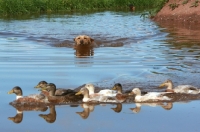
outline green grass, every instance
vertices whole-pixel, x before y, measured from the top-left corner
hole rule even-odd
[[[166,0],[0,0],[0,14],[1,16],[14,15],[26,14],[39,13],[55,12],[66,11],[80,11],[104,9],[127,9],[129,8],[128,4],[132,4],[137,8],[145,7],[148,8],[160,8]]]

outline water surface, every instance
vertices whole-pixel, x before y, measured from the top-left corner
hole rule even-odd
[[[187,35],[176,34],[176,30],[169,30],[148,19],[144,19],[140,17],[141,13],[133,12],[123,12],[105,11],[95,13],[81,14],[77,13],[61,15],[43,15],[22,20],[12,19],[8,20],[0,19],[0,74],[1,88],[1,123],[2,131],[41,131],[44,129],[46,131],[79,131],[82,129],[85,131],[121,130],[134,131],[187,131],[189,130],[196,131],[200,130],[197,125],[199,121],[197,117],[199,101],[195,101],[181,104],[175,103],[173,109],[167,111],[161,107],[155,107],[144,106],[138,114],[134,114],[129,108],[135,107],[135,104],[123,104],[123,110],[119,113],[115,113],[110,107],[116,107],[112,105],[100,106],[95,106],[95,109],[85,121],[75,112],[82,111],[81,107],[74,107],[66,106],[56,107],[57,118],[55,122],[50,124],[46,122],[38,115],[45,112],[24,112],[22,123],[16,124],[6,118],[16,115],[16,110],[8,103],[15,99],[15,95],[7,95],[6,93],[15,86],[18,85],[24,90],[24,95],[26,95],[39,92],[33,88],[39,81],[43,80],[54,83],[59,87],[73,89],[89,82],[93,83],[97,86],[104,88],[111,88],[116,83],[121,83],[125,90],[137,87],[147,91],[162,91],[156,87],[167,79],[174,80],[174,85],[183,84],[191,84],[200,88],[199,75],[200,62],[199,41],[189,39],[186,43],[178,43],[177,39],[183,37],[187,41]],[[78,58],[74,53],[73,44],[73,38],[81,34],[85,34],[91,36],[98,43],[98,47],[94,49],[94,55]],[[65,47],[60,47],[61,43],[65,43]],[[48,110],[44,113],[48,114]]]

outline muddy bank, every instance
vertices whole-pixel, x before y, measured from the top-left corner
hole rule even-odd
[[[186,23],[200,23],[200,2],[199,2],[195,0],[169,0],[164,6],[157,14],[154,18],[155,21],[159,22],[163,22],[163,21],[179,23],[181,22]]]

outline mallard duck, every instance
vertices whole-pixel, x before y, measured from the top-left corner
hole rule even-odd
[[[8,92],[8,94],[12,94],[12,93],[16,94],[16,100],[13,102],[18,103],[24,103],[22,104],[26,103],[30,104],[34,103],[32,104],[37,103],[47,103],[46,99],[45,101],[45,96],[40,95],[36,94],[31,95],[27,96],[24,96],[23,98],[23,93],[21,88],[19,86],[15,86],[13,89]]]
[[[141,90],[138,88],[134,88],[130,94],[129,92],[129,95],[133,95],[133,94],[137,95],[135,97],[135,102],[154,102],[165,101],[169,101],[172,99],[164,95],[168,93],[162,92],[163,93],[155,92],[148,92],[147,94],[143,95],[141,95]]]
[[[39,91],[43,90],[42,91],[41,93],[47,96],[49,95],[49,92],[43,89],[44,88],[46,87],[48,83],[45,81],[41,81],[37,84],[38,85],[33,88],[37,88],[41,90]],[[70,93],[74,93],[74,90],[69,89],[57,88],[55,94],[57,96],[62,95],[66,95]]]
[[[84,87],[88,89],[89,91],[90,98],[91,97],[98,96],[102,95],[100,96],[107,96],[112,97],[116,96],[117,92],[115,90],[105,89],[101,90],[97,93],[94,93],[94,91],[95,89],[93,84],[88,83],[87,85],[86,83]]]
[[[90,112],[93,112],[94,110],[94,105],[96,104],[88,104],[85,103],[81,104],[81,106],[84,110],[81,112],[75,112],[78,114],[84,119],[87,119],[89,116]]]
[[[56,118],[56,114],[55,105],[50,105],[49,107],[50,113],[48,114],[39,114],[39,116],[46,120],[48,123],[52,123],[55,122]]]
[[[191,85],[180,85],[174,88],[173,89],[173,84],[171,80],[167,80],[158,87],[162,88],[160,87],[165,87],[166,86],[167,87],[166,92],[178,93],[193,94],[199,94],[200,93],[200,89],[198,89],[198,88]]]
[[[129,95],[127,94],[122,94],[122,85],[120,83],[116,83],[113,87],[112,90],[116,90],[117,92],[116,97],[115,95],[116,99],[117,100],[119,101],[117,102],[123,102],[127,99]]]
[[[109,98],[111,97],[101,95],[90,97],[89,94],[89,90],[87,88],[83,87],[84,88],[81,88],[79,92],[76,93],[76,95],[78,95],[82,94],[83,96],[83,97],[82,101],[85,102],[97,102],[95,103],[104,102],[113,102],[111,103],[118,102],[113,98]]]
[[[21,123],[21,122],[23,119],[23,111],[17,111],[17,114],[13,117],[8,117],[8,119],[13,121],[15,123]]]
[[[76,92],[72,92],[66,95],[61,96],[57,96],[55,95],[56,89],[56,85],[52,83],[48,83],[46,87],[41,89],[43,90],[47,90],[49,92],[49,96],[47,97],[49,102],[52,103],[65,103],[74,102],[78,102],[82,100],[83,98],[83,96],[82,95],[76,96],[76,94],[75,96]]]

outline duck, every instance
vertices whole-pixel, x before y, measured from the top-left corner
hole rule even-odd
[[[165,92],[159,92],[161,93],[157,92],[148,92],[147,94],[143,95],[141,95],[141,90],[138,88],[133,88],[133,89],[129,95],[133,95],[134,93],[135,97],[135,100],[134,100],[136,103],[141,102],[160,102],[169,101],[173,99],[171,98],[170,98],[164,95],[168,94]]]
[[[48,83],[45,81],[41,81],[33,88],[38,88],[41,92],[41,94],[45,94],[43,95],[48,96],[49,94],[49,92],[45,90],[43,90],[41,89],[46,87]],[[57,96],[66,95],[70,93],[73,93],[75,91],[71,89],[69,89],[57,88],[55,94]]]
[[[51,123],[55,122],[56,118],[56,114],[55,105],[50,105],[49,108],[50,113],[48,114],[40,114],[38,115],[47,121],[45,122]]]
[[[160,87],[158,88],[167,87],[165,91],[168,92],[177,93],[192,94],[199,94],[200,93],[200,89],[191,85],[180,85],[174,88],[173,89],[173,84],[171,80],[167,79],[169,80],[167,80],[158,86]]]
[[[87,85],[86,83],[84,87],[88,89],[89,91],[90,98],[91,97],[98,96],[102,95],[100,96],[107,96],[112,97],[116,96],[117,92],[114,90],[109,89],[105,89],[101,90],[97,93],[93,92],[95,91],[95,88],[93,84],[89,83]]]
[[[89,94],[89,90],[85,87],[83,87],[75,94],[77,95],[81,95],[82,93],[83,97],[82,102],[98,103],[103,102],[112,102],[112,103],[116,102],[116,100],[112,98],[110,98],[107,96],[100,95],[96,96],[92,96],[92,98]]]
[[[53,83],[48,83],[45,88],[42,88],[42,90],[47,90],[49,92],[49,96],[47,96],[48,101],[51,103],[65,103],[78,102],[82,100],[83,98],[83,96],[82,95],[76,96],[76,94],[75,96],[76,92],[72,92],[67,94],[68,95],[57,96],[55,95],[56,89],[56,85]]]
[[[116,85],[115,83],[112,89],[112,90],[116,90],[117,92],[116,96],[115,97],[117,101],[118,99],[118,102],[122,103],[123,102],[130,96],[127,94],[122,94],[122,85],[120,83],[116,83]]]
[[[44,98],[46,97],[38,94],[33,94],[28,96],[24,96],[23,98],[23,93],[21,87],[17,86],[13,87],[8,93],[9,94],[14,94],[12,93],[16,94],[16,100],[10,104],[15,103],[13,104],[18,103],[20,103],[25,105],[26,104],[34,104],[32,105],[43,103],[47,103],[47,100]]]

